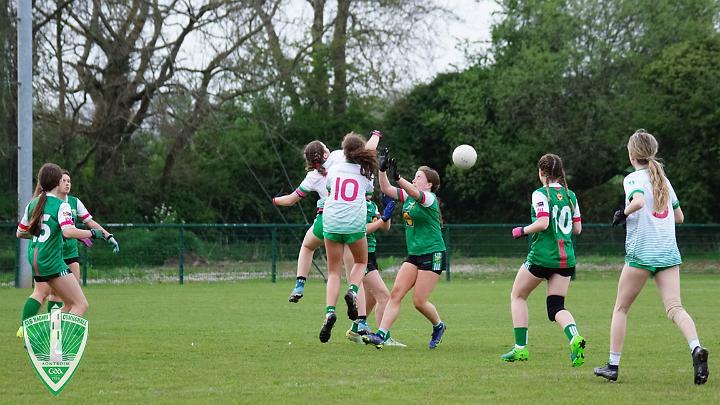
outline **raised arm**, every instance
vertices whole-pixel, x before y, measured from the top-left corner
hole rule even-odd
[[[365,148],[368,150],[376,150],[380,140],[383,136],[381,132],[377,130],[372,130],[370,138],[367,142]]]

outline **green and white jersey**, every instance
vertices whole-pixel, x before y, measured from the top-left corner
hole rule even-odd
[[[644,207],[628,216],[626,222],[626,239],[625,243],[626,253],[625,263],[633,263],[655,267],[668,267],[679,265],[682,261],[676,242],[675,229],[674,208],[678,208],[680,204],[673,188],[669,180],[665,178],[670,194],[667,205],[658,213],[655,208],[652,185],[647,169],[642,169],[634,172],[625,177],[623,182],[626,198],[626,207],[635,194],[640,193],[644,195],[645,201]]]
[[[63,241],[62,228],[74,228],[74,224],[70,205],[48,192],[41,223],[41,231],[39,236],[33,236],[29,244],[28,259],[32,267],[34,276],[50,276],[64,271],[68,268],[63,259]],[[18,231],[28,232],[29,227],[29,219],[40,198],[35,197],[26,207],[23,217],[18,225]]]
[[[328,193],[326,182],[326,176],[320,173],[316,170],[312,170],[306,174],[305,178],[294,192],[300,197],[304,198],[311,192],[315,192],[318,194],[319,198],[317,202],[317,208],[323,208],[324,203]]]
[[[367,210],[367,214],[366,223],[372,223],[379,220],[380,217],[380,213],[377,206],[374,201],[370,200],[366,201]],[[368,253],[376,252],[376,246],[377,244],[375,232],[367,234]]]
[[[65,200],[70,206],[74,224],[77,224],[79,220],[86,223],[92,219],[92,217],[80,199],[74,196],[68,195]],[[72,238],[70,239],[65,239],[63,245],[63,255],[65,259],[75,258],[79,256],[78,245],[77,239]]]
[[[334,164],[328,169],[327,182],[329,193],[324,205],[323,218],[323,227],[325,232],[341,234],[350,234],[366,231],[366,206],[365,193],[369,179],[361,174],[361,165],[353,163],[344,162]]]
[[[574,246],[572,238],[573,223],[581,221],[580,208],[575,194],[558,183],[550,183],[548,197],[548,190],[544,187],[539,188],[532,193],[531,219],[532,223],[538,218],[549,217],[549,227],[541,232],[535,233],[530,236],[531,246],[527,258],[528,263],[550,268],[570,268],[576,265]]]
[[[420,201],[417,201],[400,188],[397,188],[398,192],[398,200],[403,203],[403,218],[405,222],[406,236],[406,242],[409,255],[422,255],[446,250],[442,234],[438,200],[433,192],[421,192]]]

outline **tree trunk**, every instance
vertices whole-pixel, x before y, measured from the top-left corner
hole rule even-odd
[[[311,56],[312,70],[310,81],[308,88],[308,95],[310,99],[310,103],[316,107],[322,112],[327,112],[329,105],[328,94],[329,78],[327,62],[327,47],[323,41],[324,29],[324,9],[326,0],[312,0],[312,4],[314,15],[311,30],[312,39],[313,43]]]
[[[330,55],[334,78],[331,94],[333,111],[336,114],[342,114],[346,111],[347,93],[347,72],[346,55],[347,33],[347,24],[350,13],[350,4],[351,0],[338,0],[338,9],[334,28],[333,39],[330,48]]]

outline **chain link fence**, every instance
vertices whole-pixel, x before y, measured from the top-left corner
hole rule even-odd
[[[106,228],[114,234],[120,245],[120,254],[115,255],[108,244],[99,239],[90,250],[80,244],[82,283],[175,282],[180,284],[190,281],[232,281],[253,278],[266,278],[272,281],[295,276],[299,248],[309,226],[301,224],[106,224]],[[522,262],[528,250],[527,242],[513,240],[510,234],[513,224],[445,224],[444,237],[448,248],[450,271],[446,273],[447,278],[460,272],[515,270]],[[605,263],[613,268],[621,268],[624,252],[624,229],[601,224],[584,224],[582,234],[575,239],[579,270],[587,263]],[[677,238],[684,260],[693,259],[716,264],[720,256],[720,225],[697,225],[685,224],[677,227]],[[390,232],[378,232],[377,258],[381,269],[390,272],[397,269],[406,255],[404,227],[400,224],[391,226]],[[0,224],[0,284],[12,285],[17,275],[18,261],[18,244],[14,234],[16,224]],[[315,252],[315,264],[311,270],[311,277],[323,278],[327,268],[322,250]]]

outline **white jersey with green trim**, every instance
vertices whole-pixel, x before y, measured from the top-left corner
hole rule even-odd
[[[366,216],[367,212],[365,194],[367,187],[368,179],[361,174],[361,168],[359,164],[343,162],[334,164],[328,169],[327,180],[329,194],[325,202],[323,214],[323,228],[326,232],[342,234],[348,234],[366,231]]]
[[[322,208],[325,200],[328,194],[326,176],[320,173],[316,170],[312,170],[306,174],[305,178],[294,192],[300,197],[304,198],[311,192],[315,192],[318,194],[319,198],[316,204],[318,208]]]
[[[673,210],[681,205],[669,180],[665,178],[670,194],[667,205],[661,212],[656,212],[653,195],[653,189],[648,170],[643,169],[634,172],[626,176],[623,182],[625,193],[625,204],[628,205],[635,194],[640,193],[644,195],[645,201],[644,207],[630,214],[626,221],[626,240],[625,244],[626,252],[626,263],[635,263],[647,266],[658,267],[669,267],[677,265],[682,262],[676,241],[675,232],[675,222]]]

